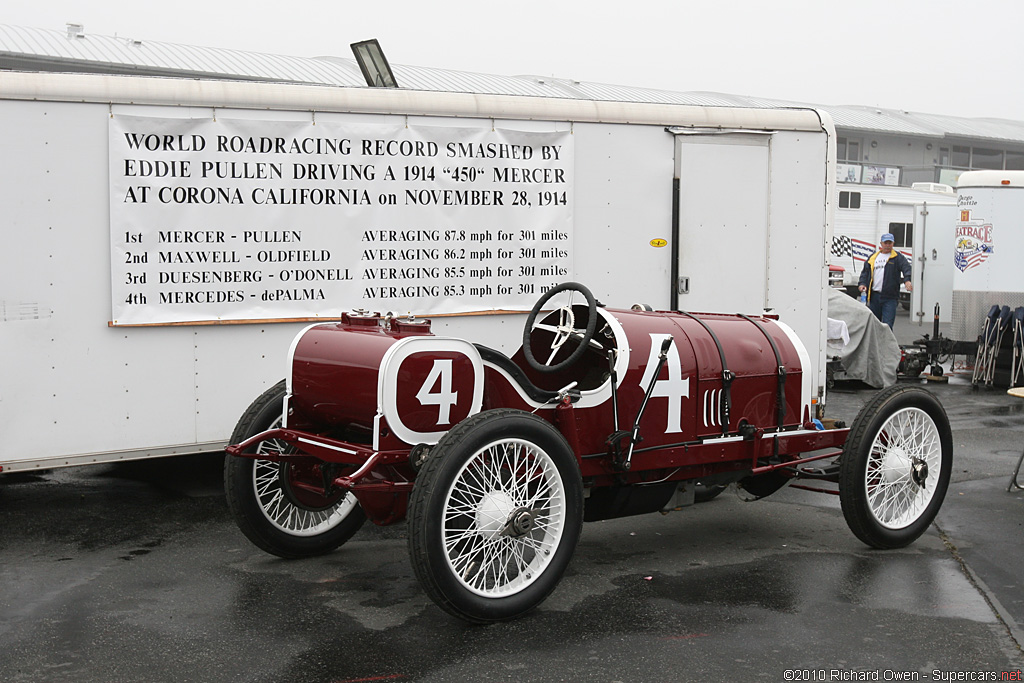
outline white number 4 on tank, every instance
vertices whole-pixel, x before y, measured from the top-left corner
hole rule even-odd
[[[682,378],[681,364],[677,349],[674,343],[667,350],[666,363],[668,370],[668,378],[656,382],[651,398],[663,397],[668,399],[668,418],[665,433],[676,433],[681,432],[682,397],[689,397],[689,378]],[[652,379],[654,371],[658,366],[658,357],[663,341],[672,335],[651,333],[651,342],[650,353],[643,377],[640,383],[641,388],[646,391]]]
[[[453,370],[453,361],[449,359],[435,359],[426,379],[416,395],[421,405],[435,405],[439,407],[438,425],[449,425],[451,408],[458,402],[458,392],[452,390]],[[431,392],[435,384],[439,384],[438,391]]]

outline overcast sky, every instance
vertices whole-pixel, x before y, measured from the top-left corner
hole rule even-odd
[[[685,91],[711,91],[822,104],[855,104],[961,116],[988,116],[1024,120],[1024,0],[731,0],[685,0],[605,2],[574,0],[514,0],[503,2],[448,0],[389,1],[299,0],[295,2],[192,0],[153,3],[143,0],[43,1],[11,3],[0,16],[0,23],[63,30],[66,22],[84,23],[86,33],[309,57],[327,55],[351,57],[349,43],[377,37],[391,63],[426,66],[508,75],[539,75]]]

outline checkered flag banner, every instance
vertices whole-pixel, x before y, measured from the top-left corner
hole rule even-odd
[[[852,255],[851,239],[845,235],[833,236],[831,251],[834,256],[839,257],[846,255]]]

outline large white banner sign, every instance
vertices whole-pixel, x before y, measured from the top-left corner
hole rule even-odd
[[[527,309],[547,287],[572,278],[573,145],[571,132],[547,133],[450,127],[112,116],[109,127],[112,325],[337,317],[342,310],[363,309],[421,314]]]

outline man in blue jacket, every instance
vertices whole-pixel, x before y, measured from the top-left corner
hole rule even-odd
[[[866,293],[869,308],[876,317],[892,329],[894,324],[899,295],[900,284],[904,282],[908,292],[912,291],[911,274],[911,264],[903,255],[893,249],[895,235],[887,232],[881,236],[879,249],[865,263],[859,279],[859,290]]]

